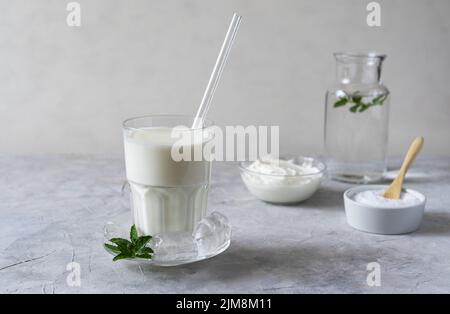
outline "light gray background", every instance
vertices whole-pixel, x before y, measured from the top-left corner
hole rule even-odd
[[[79,29],[66,26],[66,0],[0,0],[0,123],[2,130],[0,137],[0,153],[81,153],[122,154],[120,122],[126,117],[154,113],[174,113],[193,114],[200,100],[233,11],[238,11],[245,17],[209,116],[220,125],[251,124],[280,125],[281,149],[306,153],[318,153],[322,151],[324,92],[334,79],[333,50],[372,49],[387,53],[383,77],[392,94],[390,145],[390,154],[401,154],[415,135],[425,135],[426,141],[425,154],[450,154],[450,76],[450,0],[379,1],[382,8],[381,27],[369,28],[366,23],[366,6],[370,1],[353,0],[345,1],[244,0],[240,1],[220,0],[132,0],[79,0],[82,7],[82,25]]]

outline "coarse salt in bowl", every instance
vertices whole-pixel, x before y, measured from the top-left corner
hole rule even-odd
[[[388,187],[383,185],[370,185],[368,186],[359,186],[351,188],[344,192],[344,197],[345,211],[348,224],[354,228],[366,232],[380,234],[403,234],[412,232],[418,229],[422,221],[424,213],[426,198],[423,194],[411,189],[404,189],[400,200],[395,200],[384,198],[383,193]]]

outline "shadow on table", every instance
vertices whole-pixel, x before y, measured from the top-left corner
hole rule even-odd
[[[344,187],[336,188],[332,188],[327,186],[323,186],[309,199],[303,202],[297,204],[287,205],[289,206],[303,208],[310,208],[328,210],[336,210],[343,211],[344,209],[343,193],[348,188]]]
[[[450,234],[450,213],[446,212],[425,212],[423,221],[421,226],[415,234],[422,235],[443,235]]]
[[[260,284],[266,281],[273,281],[268,285],[275,288],[269,290],[289,288],[295,289],[295,285],[291,287],[277,287],[277,278],[289,279],[302,284],[317,286],[317,279],[345,281],[352,277],[347,275],[345,269],[354,269],[354,265],[364,270],[367,263],[380,259],[378,250],[368,247],[363,249],[327,247],[301,243],[286,247],[262,247],[258,248],[242,245],[238,243],[233,243],[229,250],[220,255],[208,260],[182,266],[172,267],[159,267],[145,266],[144,271],[161,276],[166,280],[179,281],[196,274],[205,280],[204,284],[210,281],[231,282],[237,280],[244,283],[248,280],[256,280],[255,284]],[[129,266],[130,270],[137,272],[141,271],[136,267]]]

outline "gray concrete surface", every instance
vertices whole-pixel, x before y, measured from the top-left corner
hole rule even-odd
[[[228,250],[215,258],[197,263],[173,268],[152,267],[130,263],[112,263],[111,258],[102,248],[102,229],[105,221],[125,211],[128,201],[119,194],[124,176],[123,161],[119,158],[37,155],[26,157],[0,154],[0,293],[131,293],[135,292],[158,293],[225,293],[244,292],[267,293],[315,293],[450,292],[450,158],[431,158],[419,159],[411,170],[411,175],[406,182],[407,186],[423,192],[428,198],[425,219],[420,229],[411,235],[385,236],[362,233],[352,229],[346,224],[343,206],[342,193],[349,185],[332,182],[326,182],[312,199],[295,206],[278,206],[266,204],[253,198],[244,187],[235,164],[216,163],[213,170],[213,181],[209,204],[210,210],[218,210],[229,217],[233,229],[232,244]],[[369,287],[366,282],[368,273],[366,265],[377,261],[381,267],[381,287]],[[72,287],[66,283],[70,273],[65,267],[72,261],[80,264],[81,287]],[[392,166],[399,166],[395,160]]]

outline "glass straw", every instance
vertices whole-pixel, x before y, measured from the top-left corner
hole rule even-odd
[[[228,57],[229,53],[231,49],[239,27],[241,22],[242,17],[236,13],[234,13],[229,27],[220,51],[216,62],[212,72],[207,86],[193,123],[192,128],[193,129],[201,128],[204,120],[208,111],[213,97],[216,89],[218,85],[220,78]]]

